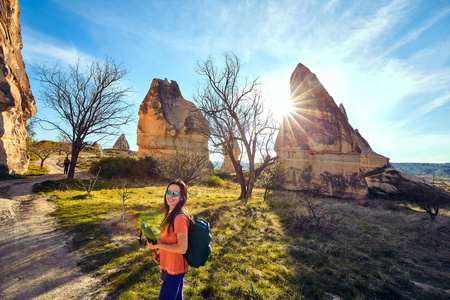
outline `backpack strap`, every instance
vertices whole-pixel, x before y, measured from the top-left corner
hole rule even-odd
[[[184,212],[180,211],[178,211],[175,215],[172,222],[172,229],[174,233],[174,224],[175,218],[178,216],[176,215],[183,214],[189,219],[189,218]],[[183,255],[184,259],[183,260],[184,269],[186,269],[185,265],[186,261],[185,256],[184,258],[184,253]]]
[[[172,221],[172,229],[174,233],[174,224],[175,218],[178,216],[176,215],[182,214],[189,218],[184,212],[180,211],[178,211],[175,215]]]

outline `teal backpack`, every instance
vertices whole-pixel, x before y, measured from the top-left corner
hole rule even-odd
[[[208,259],[211,252],[212,248],[210,244],[212,235],[210,225],[207,221],[193,214],[194,221],[193,228],[189,228],[188,237],[188,249],[184,255],[185,258],[189,266],[197,268],[204,265]],[[179,211],[174,218],[179,214],[184,212]],[[172,224],[173,229],[174,231],[174,224]]]

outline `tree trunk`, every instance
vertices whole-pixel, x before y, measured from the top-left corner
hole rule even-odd
[[[71,161],[68,173],[67,180],[67,181],[72,182],[74,179],[75,169],[78,157],[81,150],[81,147],[77,147],[75,143],[73,143],[72,154]]]
[[[44,160],[46,159],[41,159],[40,169],[43,169]]]

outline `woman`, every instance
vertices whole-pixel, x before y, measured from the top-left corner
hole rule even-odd
[[[172,180],[169,184],[165,193],[164,200],[164,209],[165,217],[160,226],[161,232],[161,240],[154,245],[147,242],[149,249],[160,249],[159,255],[154,255],[153,259],[166,274],[163,281],[158,299],[183,299],[183,291],[184,275],[188,269],[188,265],[183,255],[187,251],[188,245],[188,231],[192,218],[186,206],[187,198],[187,188],[185,184],[182,180]]]

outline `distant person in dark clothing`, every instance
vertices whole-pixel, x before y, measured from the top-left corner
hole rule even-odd
[[[70,161],[66,155],[66,157],[64,161],[64,174],[67,174],[68,173],[68,169],[70,164]]]

